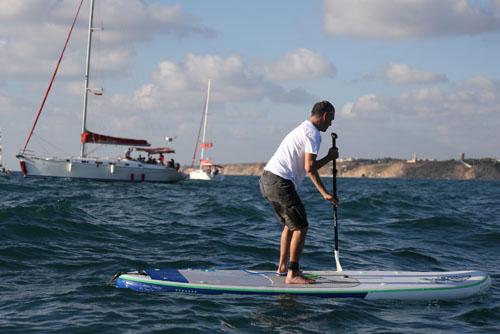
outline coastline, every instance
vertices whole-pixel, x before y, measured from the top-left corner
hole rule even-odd
[[[500,162],[494,159],[485,158],[481,159],[452,160],[436,161],[419,161],[411,162],[404,160],[386,158],[374,160],[366,159],[358,159],[349,161],[337,160],[337,176],[351,178],[404,178],[427,179],[486,180],[500,180]],[[259,163],[248,163],[224,164],[225,168],[224,175],[261,175],[264,167],[266,163],[261,162]],[[330,163],[319,170],[320,176],[332,176],[332,164]]]

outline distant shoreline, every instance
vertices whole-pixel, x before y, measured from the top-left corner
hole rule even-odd
[[[469,180],[475,179],[482,180],[500,180],[500,161],[491,158],[458,160],[432,161],[426,160],[418,161],[409,161],[397,159],[386,158],[373,160],[368,159],[340,160],[337,163],[337,177],[368,178],[404,178],[427,179],[446,179]],[[264,167],[266,163],[246,163],[224,164],[224,171],[225,175],[261,175]],[[332,176],[332,164],[331,163],[320,169],[320,176]]]
[[[490,158],[455,160],[456,159],[439,161],[435,160],[424,160],[410,161],[399,159],[386,158],[382,159],[361,159],[337,160],[337,176],[348,178],[395,178],[418,179],[445,179],[468,180],[500,180],[500,160]],[[224,164],[224,175],[238,175],[261,176],[266,163],[264,162],[256,163],[240,163]],[[330,163],[319,170],[321,177],[332,177],[332,163]],[[182,168],[185,173],[189,166],[183,166]],[[13,174],[21,172],[13,170]]]

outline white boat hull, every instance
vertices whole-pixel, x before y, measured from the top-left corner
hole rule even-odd
[[[85,179],[103,181],[121,181],[144,182],[178,182],[185,179],[186,175],[174,168],[156,164],[149,164],[131,160],[107,158],[100,159],[96,158],[44,158],[28,156],[18,156],[21,165],[21,169],[25,177],[58,178]]]
[[[215,180],[222,181],[224,177],[225,176],[221,173],[214,175],[210,173],[208,173],[200,169],[196,169],[189,173],[189,178],[193,180]]]

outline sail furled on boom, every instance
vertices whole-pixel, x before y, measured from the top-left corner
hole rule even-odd
[[[111,145],[141,146],[148,147],[152,145],[146,141],[148,140],[140,139],[134,139],[115,137],[104,135],[99,134],[87,131],[87,132],[82,133],[82,140],[81,138],[82,143],[108,144]]]

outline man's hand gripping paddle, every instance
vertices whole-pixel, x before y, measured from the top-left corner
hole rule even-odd
[[[333,205],[334,211],[334,227],[335,245],[335,249],[334,254],[336,263],[337,271],[342,271],[342,268],[339,261],[338,240],[338,224],[337,205]],[[337,172],[336,165],[336,159],[333,159],[333,168],[332,172],[333,178],[333,194],[334,198],[338,201],[337,195],[336,176]],[[332,147],[336,148],[336,143],[337,135],[336,133],[331,133],[332,141]]]

